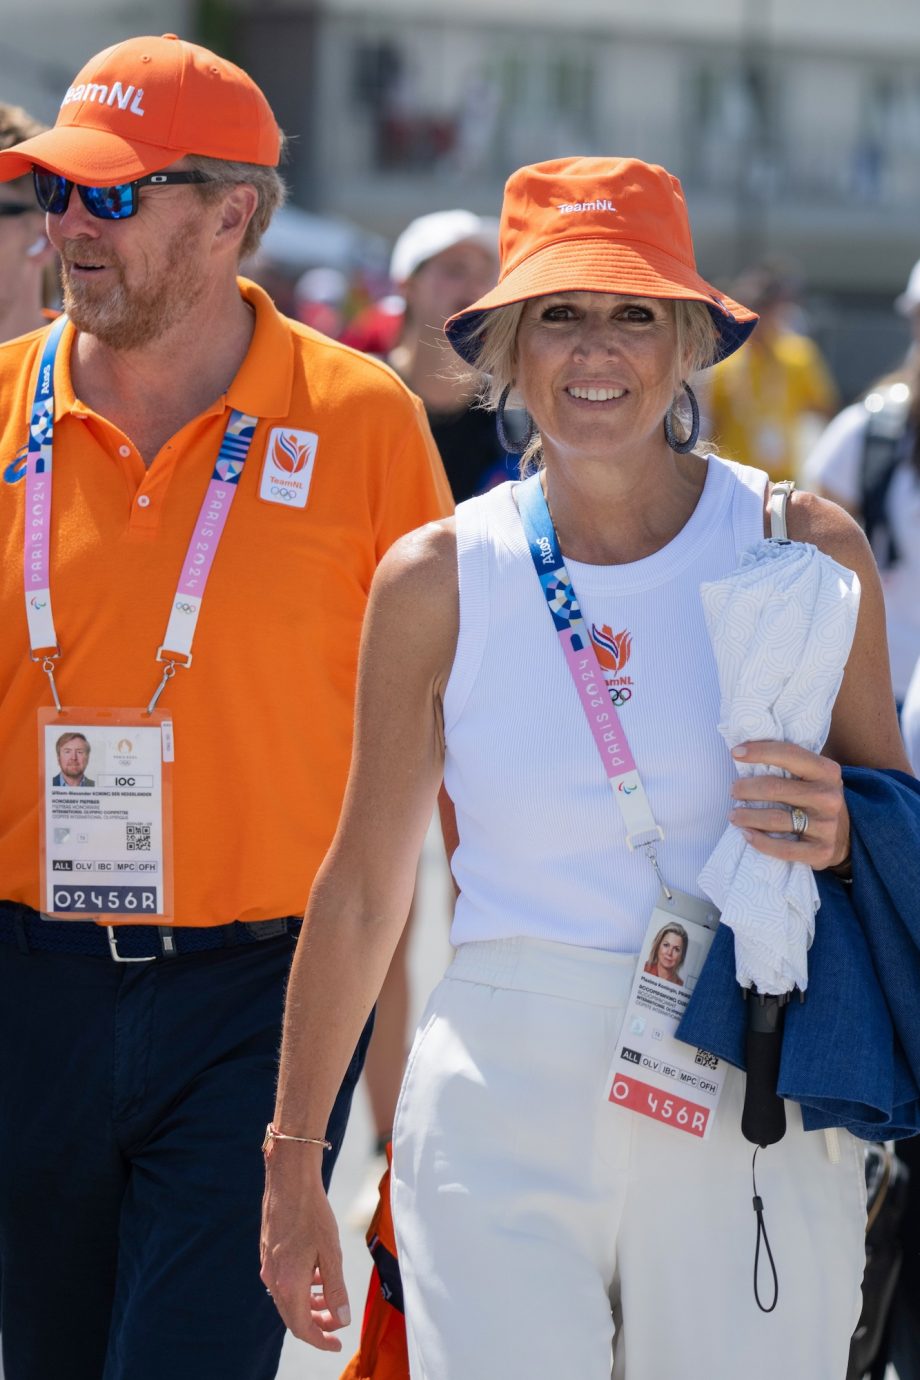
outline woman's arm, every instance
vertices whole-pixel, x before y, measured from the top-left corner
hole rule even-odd
[[[761,775],[737,779],[732,793],[739,806],[730,815],[731,822],[748,831],[749,841],[761,852],[784,859],[806,862],[817,870],[844,864],[850,853],[849,820],[844,798],[840,764],[910,770],[900,735],[890,676],[884,604],[877,568],[866,538],[854,520],[834,504],[809,492],[795,492],[788,511],[788,530],[792,540],[809,542],[858,575],[862,589],[856,632],[833,713],[829,738],[820,756],[788,742],[752,742],[734,750],[737,758],[782,767],[798,780],[792,783],[782,777]],[[769,833],[791,832],[790,805],[797,805],[808,813],[808,829],[802,837],[770,838]],[[771,809],[745,809],[753,801],[771,801]]]
[[[417,861],[441,783],[443,763],[442,697],[455,652],[458,623],[456,552],[453,518],[409,534],[389,550],[375,576],[362,637],[353,758],[340,822],[329,852],[314,883],[289,982],[274,1125],[288,1135],[322,1137],[338,1089],[360,1033],[381,986],[410,907]],[[298,1336],[325,1350],[341,1349],[332,1332],[347,1323],[348,1302],[342,1276],[338,1234],[322,1188],[320,1147],[276,1141],[269,1156],[263,1218],[262,1277],[289,1328]],[[323,1297],[310,1300],[315,1269]]]

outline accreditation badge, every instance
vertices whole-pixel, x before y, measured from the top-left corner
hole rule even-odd
[[[705,1050],[692,1048],[675,1036],[706,958],[720,917],[712,904],[670,887],[660,893],[644,939],[609,1079],[608,1101],[697,1138],[709,1138],[727,1069],[724,1062]]]
[[[171,715],[163,711],[70,708],[62,711],[39,709],[41,911],[54,919],[165,924],[173,917],[172,838],[172,797],[173,727]]]

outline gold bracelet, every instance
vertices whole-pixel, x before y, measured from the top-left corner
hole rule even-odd
[[[267,1125],[262,1147],[262,1152],[266,1157],[270,1154],[274,1141],[288,1141],[319,1146],[326,1150],[332,1150],[332,1143],[324,1138],[305,1137],[286,1134],[277,1130],[272,1122]]]

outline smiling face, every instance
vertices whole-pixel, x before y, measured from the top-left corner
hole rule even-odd
[[[516,340],[516,386],[540,429],[546,459],[567,453],[606,458],[625,448],[665,447],[661,423],[681,383],[674,306],[669,300],[585,292],[548,295],[526,302]]]
[[[138,214],[122,221],[106,221],[91,216],[74,188],[64,214],[46,216],[47,235],[61,255],[64,309],[79,330],[95,336],[114,349],[133,349],[155,339],[184,317],[201,299],[207,287],[208,251],[214,220],[213,204],[205,203],[192,186],[142,187]]]

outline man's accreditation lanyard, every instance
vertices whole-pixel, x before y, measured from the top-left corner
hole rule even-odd
[[[24,532],[24,586],[31,657],[47,673],[55,707],[38,710],[40,782],[40,889],[42,914],[77,920],[137,920],[162,925],[173,916],[171,781],[174,745],[171,719],[155,706],[176,668],[191,666],[193,642],[205,589],[259,419],[234,409],[230,413],[218,455],[181,568],[162,643],[155,656],[164,667],[162,677],[145,709],[63,707],[53,671],[61,654],[52,611],[50,565],[54,414],[54,365],[67,318],[61,317],[51,326],[43,350],[29,425]],[[108,926],[113,955],[118,958],[112,927]]]
[[[51,604],[50,555],[54,412],[53,378],[56,355],[67,320],[63,315],[51,327],[42,354],[29,427],[26,479],[26,513],[24,529],[24,582],[27,619],[32,660],[39,661],[47,674],[57,710],[62,708],[54,676],[54,662],[61,657]],[[165,664],[163,676],[147,707],[151,712],[176,668],[192,665],[192,646],[205,587],[241,477],[258,419],[233,409],[230,414],[216,462],[185,557],[162,644],[156,652],[156,661]]]
[[[655,819],[619,717],[613,704],[561,552],[539,474],[519,485],[514,493],[533,561],[566,662],[624,824],[628,848],[645,850],[662,887],[648,926],[612,1064],[608,1101],[704,1140],[710,1134],[724,1078],[724,1065],[707,1051],[693,1051],[675,1037],[695,979],[710,945],[719,913],[708,903],[668,886],[658,868],[656,845],[665,835]],[[679,964],[662,973],[657,960],[666,935],[681,947]]]

